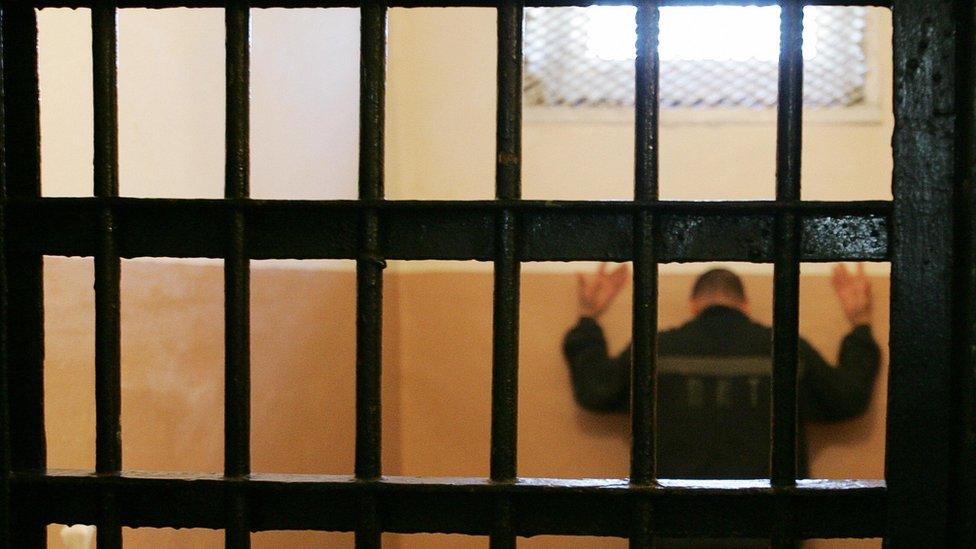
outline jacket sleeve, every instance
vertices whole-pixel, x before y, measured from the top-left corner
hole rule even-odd
[[[869,405],[880,363],[880,350],[873,337],[869,325],[856,326],[842,341],[837,368],[829,365],[820,354],[805,341],[801,339],[799,352],[803,370],[800,380],[800,412],[803,419],[810,421],[828,422],[849,419],[863,414]]]
[[[596,411],[622,411],[627,409],[629,404],[630,364],[630,349],[615,358],[609,356],[603,330],[593,319],[584,317],[564,338],[563,353],[569,367],[574,396],[578,404],[584,408]]]

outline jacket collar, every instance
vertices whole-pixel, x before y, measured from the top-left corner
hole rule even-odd
[[[706,308],[699,313],[695,320],[728,319],[735,319],[748,320],[748,316],[740,310],[735,308],[723,305],[713,305]]]

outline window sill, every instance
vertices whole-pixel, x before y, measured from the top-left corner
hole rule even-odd
[[[774,125],[776,121],[776,108],[759,109],[707,108],[662,108],[660,112],[660,125],[664,127],[743,125]],[[632,107],[551,107],[527,106],[524,110],[524,122],[531,124],[621,124],[634,125],[634,111]],[[870,126],[883,124],[886,118],[879,104],[865,103],[849,107],[813,109],[804,112],[804,125],[821,125]]]

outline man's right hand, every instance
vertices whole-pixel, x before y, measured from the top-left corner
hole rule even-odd
[[[853,326],[864,325],[870,325],[872,316],[873,304],[870,285],[864,272],[864,264],[859,262],[856,274],[852,275],[848,270],[845,265],[841,263],[836,266],[833,271],[832,282],[844,313]]]
[[[608,273],[606,263],[601,263],[597,273],[593,275],[577,274],[580,316],[596,318],[603,314],[624,286],[628,278],[629,270],[625,263]]]

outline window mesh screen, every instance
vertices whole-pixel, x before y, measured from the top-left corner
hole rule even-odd
[[[761,108],[776,106],[780,15],[780,7],[673,7],[661,9],[660,38],[660,104],[664,107],[720,107]],[[632,106],[634,102],[635,7],[531,8],[525,10],[524,90],[526,105],[549,106]],[[804,9],[804,104],[809,107],[839,107],[853,105],[863,100],[867,68],[864,49],[866,9],[857,7],[808,7]]]

